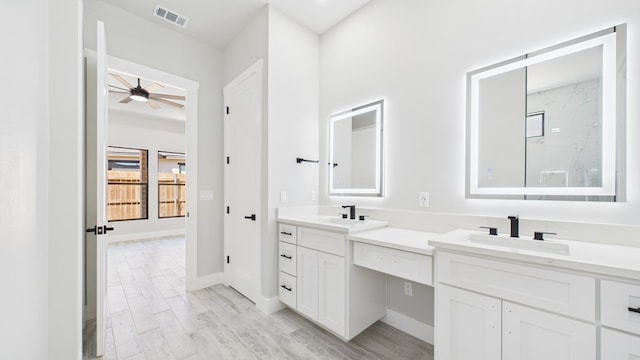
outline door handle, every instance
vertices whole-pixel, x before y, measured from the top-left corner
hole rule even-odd
[[[109,227],[106,225],[102,225],[104,226],[95,226],[91,228],[87,228],[86,231],[88,233],[93,233],[97,235],[107,234],[108,231],[113,231],[114,229],[113,227]]]
[[[253,214],[250,216],[246,216],[243,218],[248,219],[249,219],[253,221],[256,221],[256,216],[257,215]]]

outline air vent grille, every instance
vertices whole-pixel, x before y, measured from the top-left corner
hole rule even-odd
[[[159,5],[156,5],[153,14],[158,17],[164,20],[182,28],[186,27],[189,21],[188,17],[183,16],[165,8]]]

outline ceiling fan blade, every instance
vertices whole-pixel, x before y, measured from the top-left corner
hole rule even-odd
[[[111,90],[110,90],[108,91],[111,93],[115,93],[130,94],[130,92],[128,91]]]
[[[154,83],[144,88],[144,90],[150,93],[156,90],[164,88],[164,86],[158,83]]]
[[[124,104],[131,102],[132,100],[133,99],[129,96],[127,96],[127,97],[123,99],[120,101],[118,102],[121,103],[126,103]]]
[[[154,93],[149,95],[156,98],[164,98],[178,100],[185,100],[185,96],[176,95],[162,94],[161,94]]]
[[[113,85],[109,85],[109,87],[113,88],[127,92],[131,91],[129,90],[131,89],[127,89],[119,87]]]
[[[146,102],[151,108],[155,109],[159,109],[161,107],[154,101],[150,100]]]
[[[120,75],[112,73],[109,73],[113,78],[117,80],[128,88],[130,89],[135,87],[130,84],[123,78]]]
[[[158,102],[159,102],[172,106],[179,108],[184,108],[184,105],[171,101],[160,98],[158,98],[150,96],[150,99],[152,99]]]

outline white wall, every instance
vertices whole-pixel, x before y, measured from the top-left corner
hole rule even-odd
[[[81,270],[80,264],[81,198],[77,190],[82,188],[80,173],[80,123],[81,105],[78,1],[64,1],[31,0],[18,2],[7,8],[6,19],[0,25],[0,41],[3,45],[3,55],[0,59],[0,76],[11,85],[0,90],[3,112],[0,128],[0,204],[0,280],[3,296],[0,312],[0,359],[66,359],[81,358],[80,282]]]
[[[381,98],[385,100],[386,196],[380,199],[329,197],[326,190],[326,169],[320,168],[321,205],[333,205],[324,211],[333,213],[335,204],[354,203],[360,207],[383,209],[366,211],[373,217],[390,219],[392,225],[446,232],[454,227],[499,226],[501,231],[507,231],[506,215],[520,213],[522,231],[555,231],[569,238],[589,238],[594,241],[610,241],[622,235],[629,243],[637,243],[640,221],[640,168],[630,165],[627,170],[627,203],[595,203],[465,199],[465,122],[466,72],[624,22],[628,22],[628,59],[637,59],[640,54],[637,29],[640,25],[640,3],[630,0],[596,1],[558,1],[544,0],[525,4],[506,0],[469,1],[457,0],[446,2],[375,0],[320,37],[320,146],[321,162],[326,162],[328,118],[334,112]],[[408,305],[399,291],[390,290],[388,295],[389,307],[427,323],[422,305],[433,300],[424,295]],[[640,135],[639,104],[629,100],[627,115],[627,137],[632,140]],[[637,62],[628,61],[628,100],[640,96],[640,68]],[[640,158],[640,148],[637,142],[627,141],[628,164],[635,164]],[[417,198],[419,191],[430,191],[431,208],[419,208]],[[628,226],[586,225],[582,222],[632,225]],[[393,278],[388,289],[402,289]]]
[[[457,1],[441,2],[375,0],[322,36],[320,69],[321,87],[321,155],[326,154],[326,121],[332,112],[379,98],[385,98],[386,174],[387,193],[384,199],[359,199],[329,198],[325,193],[326,172],[321,172],[322,204],[338,204],[347,201],[363,206],[448,213],[505,216],[509,213],[519,213],[523,219],[529,218],[631,224],[640,225],[640,174],[638,167],[628,166],[628,201],[624,203],[595,203],[480,200],[468,200],[464,198],[465,157],[465,75],[469,71],[624,22],[628,23],[628,59],[634,59],[640,55],[636,28],[640,25],[640,3],[632,0],[598,1],[555,1],[545,0],[527,4],[525,12],[522,3],[503,0],[491,0],[487,2]],[[635,99],[639,94],[640,76],[637,62],[628,61],[628,99]],[[636,120],[639,108],[636,102],[628,101],[627,135],[630,140],[638,137],[640,128]],[[640,152],[637,142],[627,141],[628,165],[637,162]],[[430,191],[432,206],[428,209],[418,209],[417,196],[419,191]]]
[[[311,191],[318,192],[319,169],[328,167],[326,158],[318,164],[314,163],[296,163],[297,157],[314,160],[319,160],[318,147],[319,77],[319,36],[302,27],[281,13],[277,9],[270,7],[269,15],[268,118],[268,225],[263,250],[263,294],[267,297],[278,296],[278,242],[276,218],[277,207],[314,205],[318,205],[318,198],[312,200]],[[280,203],[280,191],[287,191],[287,203]]]
[[[108,53],[113,56],[199,82],[198,99],[198,164],[191,164],[198,167],[198,186],[200,191],[213,189],[215,201],[198,201],[198,212],[197,276],[200,277],[222,271],[223,196],[222,99],[222,81],[221,76],[222,58],[219,50],[192,38],[171,30],[98,0],[87,0],[85,6],[85,31],[84,35],[85,47],[95,50],[95,25],[97,18],[105,22]]]
[[[164,119],[150,116],[144,116],[118,111],[109,111],[108,145],[113,146],[124,147],[148,150],[148,219],[144,220],[123,221],[113,222],[115,231],[108,233],[109,239],[141,239],[151,237],[159,233],[173,234],[184,233],[185,223],[185,218],[158,218],[158,164],[157,157],[158,151],[165,151],[185,153],[185,123],[181,121]]]
[[[8,9],[8,19],[0,24],[0,34],[4,54],[21,54],[17,56],[0,56],[0,71],[2,78],[15,85],[0,90],[2,100],[3,118],[0,122],[0,176],[3,180],[0,191],[0,237],[0,281],[3,285],[4,302],[0,309],[0,318],[4,320],[0,326],[0,358],[47,358],[48,315],[47,306],[48,289],[47,260],[49,237],[46,233],[48,217],[48,164],[47,153],[49,131],[47,69],[47,0],[19,2]],[[21,93],[32,93],[31,97],[17,96]],[[12,36],[20,31],[21,37]]]

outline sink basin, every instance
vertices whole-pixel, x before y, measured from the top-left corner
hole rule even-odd
[[[504,247],[512,249],[517,249],[542,252],[569,255],[569,246],[563,243],[555,242],[552,240],[546,240],[542,241],[525,238],[514,238],[503,235],[491,235],[471,233],[468,238],[468,242],[483,244],[487,245]]]
[[[341,218],[335,217],[337,218],[330,218],[330,222],[335,224],[342,225],[353,226],[362,225],[367,223],[367,220],[350,219],[346,218]]]

